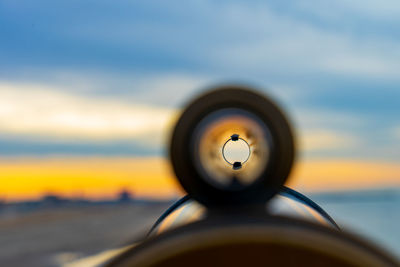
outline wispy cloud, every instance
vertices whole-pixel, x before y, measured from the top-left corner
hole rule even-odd
[[[383,78],[398,79],[400,73],[399,52],[399,41],[388,38],[381,38],[374,36],[362,37],[346,32],[330,30],[319,25],[293,17],[281,16],[270,11],[267,6],[263,6],[256,10],[248,7],[238,10],[236,16],[247,25],[248,32],[255,31],[259,32],[240,41],[233,42],[216,56],[224,63],[229,62],[229,66],[242,66],[255,72],[280,73],[285,70],[289,75],[305,73],[319,73],[352,76],[368,75],[368,78]],[[272,30],[271,25],[277,26]]]
[[[360,138],[351,134],[338,131],[320,130],[319,128],[318,130],[310,131],[303,133],[300,138],[300,148],[306,151],[319,151],[323,150],[327,151],[331,151],[347,149],[353,149],[361,144]]]
[[[393,23],[400,20],[398,15],[400,11],[400,6],[398,1],[394,0],[386,0],[382,2],[378,2],[373,0],[352,0],[354,1],[341,0],[332,2],[328,1],[309,0],[307,1],[292,1],[294,7],[299,11],[314,15],[323,20],[334,20],[342,23],[346,22],[345,16],[351,14],[357,18],[363,18],[371,20],[377,20],[380,22],[389,22]]]
[[[300,109],[296,112],[293,112],[297,133],[298,131],[299,147],[303,152],[333,152],[349,150],[353,150],[363,144],[365,136],[358,133],[356,130],[362,128],[368,121],[365,117],[348,112],[320,109]]]
[[[314,108],[311,107],[299,109],[293,112],[293,116],[298,126],[306,130],[311,130],[315,128],[324,128],[349,129],[353,127],[359,127],[364,125],[368,123],[368,118],[367,118],[361,114],[352,112],[348,112],[337,110],[331,110],[324,108]]]
[[[35,85],[0,83],[0,132],[4,135],[25,137],[30,140],[34,137],[39,138],[43,147],[43,139],[48,143],[63,141],[90,143],[97,142],[126,142],[133,141],[140,142],[150,147],[160,147],[164,143],[172,122],[177,114],[177,109],[155,105],[148,105],[126,101],[121,98],[94,97],[80,94],[42,85]],[[309,110],[296,113],[296,119],[300,129],[299,142],[301,149],[308,152],[334,151],[359,145],[359,139],[350,134],[336,129],[348,125],[360,123],[361,119],[345,113],[341,115],[333,112],[321,111],[317,112]],[[194,85],[197,82],[191,79],[166,78],[161,76],[140,85],[148,90],[148,94],[152,94],[161,101],[168,101],[171,95],[180,94],[188,94],[186,88]],[[193,93],[193,89],[188,91]],[[142,91],[146,94],[146,90]]]
[[[0,87],[0,130],[3,134],[32,135],[43,137],[85,140],[90,141],[128,139],[138,138],[159,143],[159,139],[165,131],[175,112],[173,109],[114,100],[81,96],[40,86],[7,84],[2,83]]]

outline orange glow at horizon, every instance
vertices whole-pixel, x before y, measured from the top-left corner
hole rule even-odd
[[[142,158],[64,158],[22,159],[0,159],[0,200],[14,201],[39,198],[46,194],[55,194],[67,197],[81,197],[95,199],[115,197],[118,192],[124,189],[128,190],[138,197],[148,197],[164,199],[183,194],[175,180],[167,160],[160,157]],[[350,190],[383,187],[400,186],[400,166],[394,163],[338,159],[302,160],[296,166],[288,185],[298,190],[306,192],[315,191]]]
[[[161,158],[57,158],[51,159],[43,158],[41,159],[26,159],[4,160],[0,161],[0,198],[9,201],[28,199],[36,199],[48,194],[54,194],[66,197],[81,197],[95,199],[115,197],[121,190],[128,190],[136,196],[165,199],[178,195],[181,191],[172,176],[167,161]]]
[[[342,159],[311,159],[309,160],[301,161],[294,167],[288,185],[301,191],[310,192],[314,191],[323,192],[341,190],[360,190],[380,188],[400,187],[400,167],[397,163],[389,162],[366,160]]]

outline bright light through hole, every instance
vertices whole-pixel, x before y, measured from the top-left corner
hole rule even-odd
[[[230,140],[226,143],[224,148],[223,149],[222,153],[225,158],[230,164],[234,164],[235,162],[239,162],[243,164],[243,163],[247,161],[250,155],[250,148],[248,144],[243,140],[241,139],[235,140],[237,141]]]

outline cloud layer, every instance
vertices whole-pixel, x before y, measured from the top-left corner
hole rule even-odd
[[[116,139],[125,139],[142,137],[143,140],[155,133],[164,132],[175,110],[171,109],[113,100],[88,98],[37,86],[14,86],[0,83],[0,131],[5,134],[32,135],[47,138],[56,138],[94,141]]]
[[[0,143],[8,145],[1,155],[21,154],[25,151],[50,151],[53,143],[53,153],[99,153],[124,154],[123,143],[135,144],[135,150],[142,155],[160,145],[169,121],[185,101],[211,84],[234,82],[254,84],[280,101],[292,117],[299,132],[302,155],[317,157],[326,156],[397,159],[400,155],[393,148],[399,140],[391,131],[398,123],[400,92],[398,88],[400,64],[400,38],[397,34],[400,22],[396,12],[400,7],[396,0],[378,4],[372,1],[292,1],[283,4],[279,1],[184,1],[142,3],[127,1],[112,3],[105,1],[59,1],[41,0],[34,3],[7,0],[0,3],[1,42],[0,49]]]

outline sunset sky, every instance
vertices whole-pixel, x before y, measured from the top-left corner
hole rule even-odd
[[[237,83],[253,85],[276,100],[284,107],[295,126],[298,139],[298,160],[289,185],[304,192],[400,187],[400,34],[400,2],[392,0],[385,4],[375,1],[268,1],[98,1],[19,1],[5,0],[0,3],[0,199],[8,201],[39,198],[44,194],[97,198],[111,197],[124,188],[139,196],[162,198],[172,197],[182,193],[175,184],[166,155],[166,148],[171,127],[187,101],[210,86],[222,83]]]

